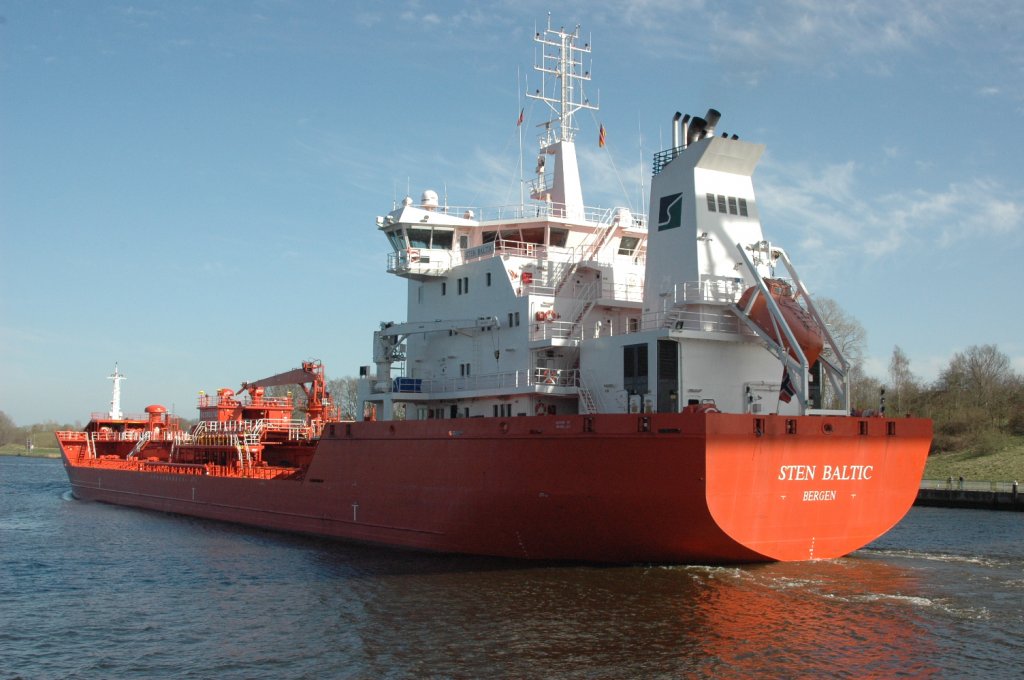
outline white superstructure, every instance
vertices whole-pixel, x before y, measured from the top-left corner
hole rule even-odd
[[[828,338],[820,369],[814,371],[795,344],[786,323],[761,281],[784,264],[803,307],[824,327],[783,251],[764,241],[751,178],[764,146],[713,135],[719,116],[712,108],[704,118],[673,119],[673,148],[655,155],[649,220],[624,208],[597,210],[584,205],[576,159],[574,112],[595,108],[583,94],[583,83],[591,78],[582,61],[590,46],[578,47],[579,32],[548,28],[534,38],[542,47],[543,88],[528,96],[547,104],[553,115],[544,127],[530,204],[485,210],[440,204],[436,192],[426,190],[418,204],[410,198],[376,222],[389,240],[388,271],[409,280],[407,322],[382,324],[374,336],[374,367],[364,366],[359,395],[378,418],[393,419],[400,403],[406,419],[680,410],[689,403],[712,401],[724,411],[801,413],[820,406],[820,375],[829,376],[832,400],[846,410],[845,363]],[[743,292],[752,287],[767,298],[776,325],[772,334],[758,328],[737,305]],[[789,404],[778,399],[785,370],[798,397]]]

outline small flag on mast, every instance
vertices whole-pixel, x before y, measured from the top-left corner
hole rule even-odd
[[[605,147],[606,143],[606,131],[602,123],[599,130],[599,147],[601,148]]]
[[[522,108],[517,120],[517,127],[522,125],[524,121],[524,116],[525,108]]]

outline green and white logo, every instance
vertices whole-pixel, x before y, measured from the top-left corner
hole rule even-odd
[[[660,200],[658,219],[658,231],[662,231],[679,227],[682,225],[682,193],[674,194],[663,196]]]

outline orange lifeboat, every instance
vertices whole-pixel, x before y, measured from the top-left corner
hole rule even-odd
[[[780,310],[808,362],[808,366],[813,366],[822,352],[824,341],[821,331],[811,315],[795,299],[791,285],[783,280],[765,278],[764,282]],[[749,317],[774,340],[787,349],[793,358],[799,358],[782,331],[777,330],[772,320],[770,311],[763,296],[757,296],[748,312]],[[745,310],[751,298],[760,288],[756,286],[750,286],[741,297],[738,305]]]

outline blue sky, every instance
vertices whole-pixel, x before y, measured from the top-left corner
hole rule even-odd
[[[0,2],[0,408],[21,425],[46,419],[74,422],[107,407],[113,363],[125,372],[124,409],[135,412],[156,401],[193,417],[196,394],[289,369],[308,357],[323,359],[331,376],[351,375],[371,360],[371,334],[381,320],[404,320],[405,282],[385,273],[387,245],[374,223],[397,199],[432,187],[456,205],[497,205],[519,200],[517,114],[526,105],[528,132],[544,115],[517,94],[532,82],[533,32],[551,10],[555,25],[579,25],[594,47],[589,93],[602,110],[580,117],[579,151],[587,205],[636,205],[652,153],[669,146],[669,121],[676,110],[700,115],[710,106],[724,113],[719,129],[768,146],[754,179],[766,235],[787,249],[812,292],[833,298],[868,330],[867,371],[883,380],[894,345],[904,349],[917,376],[930,381],[955,353],[973,344],[995,344],[1024,372],[1024,324],[1015,302],[1024,235],[1024,132],[1024,4],[1012,0],[725,3],[677,0],[560,2],[145,2]],[[596,146],[599,123],[608,128],[608,148]]]

